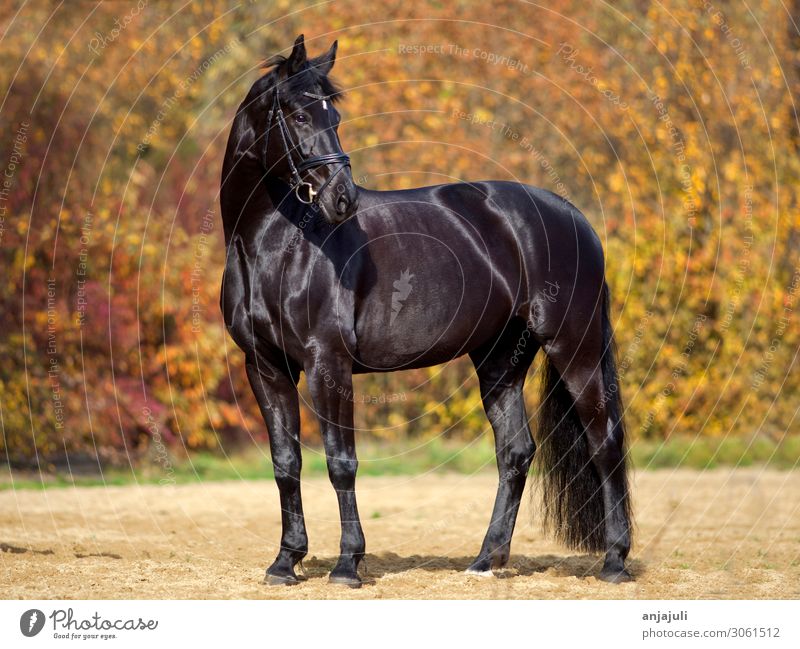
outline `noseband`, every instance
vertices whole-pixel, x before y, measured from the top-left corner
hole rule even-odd
[[[293,188],[298,199],[303,203],[309,205],[317,202],[321,194],[343,168],[350,165],[350,159],[348,155],[342,152],[312,156],[302,159],[296,166],[293,158],[292,151],[300,149],[294,143],[279,101],[279,90],[276,84],[272,106],[270,110],[267,128],[267,147],[274,120],[276,122],[280,133],[285,155],[288,161],[292,178]],[[310,182],[303,180],[301,174],[310,169],[337,163],[341,163],[339,167],[332,173],[316,191]],[[304,91],[303,95],[312,98],[322,100],[324,105],[330,98]],[[307,188],[307,198],[302,197],[301,192],[303,187]]]

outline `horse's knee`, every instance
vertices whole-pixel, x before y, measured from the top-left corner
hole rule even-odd
[[[289,458],[283,458],[278,461],[273,460],[275,480],[280,491],[297,489],[299,485],[301,466],[300,458],[291,457]]]
[[[358,466],[358,461],[354,458],[328,457],[328,470],[330,481],[336,490],[348,490],[354,488],[356,474]]]

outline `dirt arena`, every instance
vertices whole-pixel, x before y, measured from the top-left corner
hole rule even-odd
[[[276,487],[270,481],[168,486],[91,487],[0,492],[0,598],[577,598],[800,598],[800,472],[743,469],[708,471],[668,470],[638,473],[633,480],[638,533],[631,563],[636,583],[609,585],[594,578],[600,568],[599,557],[573,554],[542,536],[534,500],[527,493],[516,529],[509,568],[492,579],[462,573],[479,548],[493,502],[496,479],[492,474],[411,476],[361,479],[357,488],[367,541],[366,585],[358,590],[327,584],[327,572],[333,565],[339,543],[336,501],[327,479],[309,479],[304,485],[304,500],[311,547],[305,565],[308,581],[294,587],[261,585],[264,569],[275,555],[280,519]]]

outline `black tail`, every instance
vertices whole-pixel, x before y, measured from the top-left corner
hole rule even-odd
[[[555,367],[546,357],[543,368],[542,393],[539,421],[538,449],[535,458],[542,484],[544,527],[568,547],[587,552],[601,552],[606,550],[605,525],[605,511],[601,479],[591,459],[585,432],[574,406],[574,401]],[[603,351],[601,360],[604,400],[609,419],[614,424],[612,430],[622,455],[622,466],[615,468],[626,477],[623,413],[615,358],[616,354],[609,314],[610,297],[608,287],[604,285],[602,324]],[[626,478],[623,504],[626,520],[630,521],[630,506]]]

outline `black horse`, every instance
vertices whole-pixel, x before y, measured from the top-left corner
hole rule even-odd
[[[615,582],[632,579],[623,564],[632,542],[623,427],[601,242],[585,218],[569,201],[544,190],[509,181],[464,182],[399,191],[372,191],[356,186],[338,138],[340,91],[328,78],[338,47],[309,60],[301,34],[288,57],[272,58],[268,71],[252,87],[235,115],[224,161],[221,194],[227,257],[220,304],[229,334],[246,355],[246,372],[266,423],[282,511],[282,538],[277,558],[267,570],[267,583],[296,583],[295,565],[307,555],[308,543],[301,500],[298,379],[303,370],[319,418],[331,482],[337,493],[342,527],[340,556],[329,580],[353,586],[362,584],[357,570],[366,548],[355,499],[356,458],[351,375],[432,366],[468,353],[474,363],[485,410],[494,432],[500,482],[488,531],[480,551],[467,572],[487,575],[508,562],[513,529],[530,466],[536,460],[543,485],[545,525],[570,548],[606,552],[600,578]],[[523,382],[538,349],[546,353],[537,451],[523,402]]]

